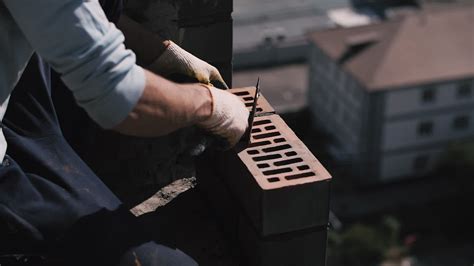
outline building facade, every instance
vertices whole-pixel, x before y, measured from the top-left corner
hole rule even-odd
[[[472,9],[459,7],[440,11],[418,14],[400,20],[347,29],[337,29],[311,33],[313,46],[311,50],[308,100],[314,124],[334,138],[330,151],[339,160],[350,162],[355,175],[368,182],[385,182],[423,175],[433,171],[447,148],[454,142],[474,139],[474,39],[465,36],[472,36],[468,20],[474,15]]]

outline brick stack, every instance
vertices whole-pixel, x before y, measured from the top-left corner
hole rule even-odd
[[[329,206],[329,193],[330,175],[280,117],[276,115],[264,97],[261,96],[252,132],[252,140],[250,146],[238,147],[230,152],[209,154],[198,169],[198,180],[200,187],[208,196],[212,204],[217,210],[217,215],[224,224],[232,239],[239,242],[243,254],[251,265],[325,265],[325,260]],[[255,88],[232,89],[249,107],[253,99]]]

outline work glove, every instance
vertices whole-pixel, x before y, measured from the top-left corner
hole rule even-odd
[[[154,61],[148,68],[150,70],[166,77],[175,74],[180,74],[194,78],[200,82],[206,84],[218,84],[227,89],[228,87],[219,72],[215,67],[200,59],[183,49],[172,41],[168,41],[170,42],[163,54]]]
[[[215,136],[225,141],[225,142],[220,148],[225,150],[235,146],[241,138],[247,129],[248,123],[249,112],[242,101],[236,96],[227,91],[215,88],[215,87],[202,85],[208,89],[212,97],[212,111],[211,116],[204,121],[198,123],[198,126]]]

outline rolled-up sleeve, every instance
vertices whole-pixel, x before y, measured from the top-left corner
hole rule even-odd
[[[144,69],[136,65],[135,53],[126,49],[123,43],[125,37],[114,25],[108,21],[97,0],[2,0],[34,50],[44,58],[56,71],[60,73],[64,82],[72,91],[76,100],[98,124],[105,128],[112,128],[126,118],[141,96],[145,85]]]

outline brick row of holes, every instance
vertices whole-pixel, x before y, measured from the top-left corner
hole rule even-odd
[[[270,167],[270,164],[266,163],[261,163],[257,164],[257,167],[261,169],[268,168]],[[301,171],[307,170],[311,168],[307,165],[301,165],[296,167],[298,168],[297,169]],[[304,160],[300,159],[299,160],[289,163],[285,164],[281,164],[279,165],[278,166],[291,164],[301,162]],[[275,163],[273,164],[277,165],[277,163]]]
[[[261,112],[264,110],[262,108],[258,107],[256,108],[256,112]],[[245,106],[248,107],[252,107],[253,105],[253,103],[245,103]]]
[[[293,180],[296,179],[309,177],[317,175],[313,172],[304,172],[306,173],[302,173],[286,176],[285,175],[285,179],[289,180]]]
[[[311,168],[307,165],[303,165],[296,167],[301,171],[307,170]]]
[[[272,144],[270,141],[263,141],[261,142],[254,142],[249,145],[248,148],[254,148],[262,146],[264,146]],[[250,155],[255,155],[260,153],[260,151],[258,150],[252,149],[248,149],[247,152]],[[276,144],[284,142],[286,142],[286,139],[282,138],[277,138],[279,139],[275,139],[272,141]],[[291,154],[290,156],[292,156]]]
[[[281,145],[262,149],[263,152],[267,153],[291,149],[291,145],[287,144],[283,144],[285,145]],[[261,142],[255,142],[251,143],[253,144],[252,148],[263,146],[271,144],[271,142],[269,141],[263,141]],[[247,154],[251,155],[255,155],[260,154],[260,150],[256,150],[248,149]],[[290,152],[285,152],[286,157],[291,157],[297,155],[297,153],[293,151],[288,151]],[[259,158],[264,156],[260,156],[256,158]],[[264,155],[267,156],[272,156],[270,155]]]
[[[252,101],[253,103],[254,97],[249,96],[247,97],[242,98],[245,100],[243,101]]]
[[[270,183],[279,182],[280,180],[280,178],[276,177],[272,177],[267,179]]]
[[[266,175],[274,175],[286,173],[291,172],[294,170],[291,168],[287,167],[285,168],[273,169],[271,170],[263,171],[263,174]]]
[[[289,145],[283,145],[279,146],[273,147],[263,149],[263,151],[268,152],[272,152],[286,149],[290,149],[292,147]],[[255,155],[260,154],[260,151],[258,150],[247,150],[247,154],[251,155]],[[291,157],[296,155],[296,152],[292,151],[284,153],[287,157]]]
[[[259,154],[259,151],[257,150],[247,150],[247,153],[250,155],[254,155]]]
[[[254,143],[253,147],[257,147],[269,145],[273,143],[277,144],[286,142],[285,138],[279,136],[282,135],[278,132],[268,132],[254,136],[252,137],[255,139],[261,139],[277,137],[271,141],[263,141]],[[270,154],[268,155],[252,157],[254,161],[259,162],[256,166],[260,169],[271,168],[270,164],[262,161],[279,159],[283,158],[282,154]],[[297,157],[278,161],[274,161],[273,165],[278,167],[295,164],[303,162],[302,158]],[[295,171],[289,167],[282,167],[284,168],[272,169],[263,171],[263,174],[267,176],[289,173]],[[291,180],[315,176],[316,174],[311,171],[283,176],[287,180]],[[287,144],[284,144],[261,149],[263,152],[268,153],[291,149],[291,145]],[[268,125],[272,123],[271,120],[254,121],[254,126],[258,126],[267,125],[267,126],[262,127],[267,131],[277,130],[274,125]],[[280,177],[272,177],[266,178],[268,182],[272,183],[281,181]],[[305,171],[311,168],[307,165],[298,165],[296,168],[300,171]],[[284,153],[286,157],[293,157],[298,155],[295,151],[289,151]],[[258,150],[249,150],[246,152],[250,155],[256,155],[261,152]],[[259,133],[263,131],[262,128],[254,128],[251,133]]]
[[[257,121],[254,121],[253,126],[258,126],[271,123],[271,120],[261,120]]]
[[[248,146],[248,148],[253,148],[263,146],[272,144],[271,143],[271,142],[267,140],[263,141],[257,142],[251,142]]]
[[[269,132],[271,133],[266,133],[255,135],[252,137],[255,139],[262,139],[274,137],[279,136],[282,134],[279,132]]]
[[[293,175],[285,176],[285,179],[290,180],[292,180],[296,179],[309,177],[317,175],[313,172],[304,172],[306,173],[302,173]],[[267,178],[267,181],[271,183],[278,182],[280,181],[280,178],[278,177],[269,177],[271,178]]]
[[[273,154],[269,155],[259,156],[253,157],[253,160],[257,162],[270,160],[282,158],[282,155],[278,154]]]
[[[284,138],[276,138],[278,139],[274,139],[275,144],[276,143],[279,143],[286,142],[286,139]]]
[[[274,165],[277,166],[282,166],[286,165],[295,164],[301,162],[303,162],[303,159],[299,158],[292,158],[294,159],[290,159],[279,161],[274,162]]]
[[[251,94],[247,91],[243,91],[239,92],[234,92],[233,94],[237,96],[242,96],[249,95]]]
[[[283,144],[285,145],[271,146],[273,147],[263,148],[262,151],[266,153],[267,153],[279,151],[289,149],[292,147],[288,144]]]

